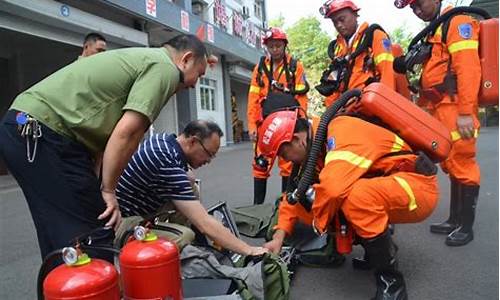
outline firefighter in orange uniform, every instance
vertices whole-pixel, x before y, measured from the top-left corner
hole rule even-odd
[[[481,69],[478,51],[479,25],[478,21],[468,15],[460,14],[451,18],[446,36],[446,42],[442,36],[444,26],[439,26],[435,33],[428,36],[426,41],[432,45],[432,51],[428,58],[423,64],[420,92],[420,99],[432,104],[433,115],[439,120],[451,131],[453,144],[449,157],[441,164],[442,170],[449,174],[451,190],[450,195],[450,216],[445,222],[431,225],[430,230],[435,233],[448,234],[445,243],[450,246],[462,246],[473,240],[472,228],[475,216],[475,211],[480,185],[480,170],[476,158],[476,142],[480,124],[477,117],[478,109],[478,95],[481,77]],[[429,22],[435,19],[453,7],[449,6],[441,10],[442,4],[440,0],[396,0],[395,5],[400,8],[410,5],[414,13],[422,20]]]
[[[269,57],[262,57],[254,69],[248,97],[248,107],[247,111],[248,127],[249,133],[251,140],[255,142],[257,138],[257,130],[264,117],[262,107],[264,102],[270,93],[285,93],[293,96],[298,105],[306,112],[308,99],[307,94],[309,88],[302,63],[286,53],[286,48],[288,41],[285,32],[278,28],[271,28],[264,34],[263,43],[266,47],[269,54]],[[253,161],[254,193],[254,204],[262,204],[265,198],[269,173],[266,166],[261,166],[262,160],[257,159],[259,156],[258,149],[255,149],[255,156]],[[282,177],[282,190],[284,190],[291,171],[291,164],[279,159],[280,174]]]
[[[279,251],[284,238],[291,228],[289,224],[299,220],[311,223],[319,234],[324,234],[329,230],[335,215],[341,211],[352,226],[366,252],[369,263],[375,270],[377,290],[375,299],[407,299],[405,283],[402,275],[396,268],[396,249],[388,229],[388,223],[413,223],[422,221],[430,215],[436,206],[438,195],[438,184],[434,169],[431,173],[422,172],[416,163],[417,158],[422,158],[411,152],[409,145],[393,132],[353,116],[340,116],[335,118],[328,124],[327,137],[321,166],[317,184],[313,185],[315,196],[311,213],[307,213],[299,204],[293,206],[286,204],[280,208],[280,221],[273,239],[264,246],[274,252]],[[306,121],[302,120],[295,111],[282,111],[271,114],[259,129],[259,147],[263,154],[272,159],[277,156],[297,164],[302,164],[307,158],[310,132]]]
[[[395,85],[395,79],[392,64],[394,59],[391,48],[391,42],[388,36],[381,27],[374,25],[370,26],[365,22],[358,26],[358,8],[351,0],[328,0],[320,9],[320,13],[326,18],[331,19],[334,26],[339,34],[336,40],[330,44],[328,53],[333,62],[323,74],[320,85],[315,88],[325,97],[325,105],[329,107],[341,94],[349,89],[362,88],[372,82],[381,82],[394,89]],[[361,41],[363,37],[367,37],[368,44],[364,45]]]

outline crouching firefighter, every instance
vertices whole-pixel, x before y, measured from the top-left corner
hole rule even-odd
[[[393,89],[395,88],[395,79],[392,64],[394,59],[391,47],[391,42],[388,36],[378,24],[369,25],[365,22],[358,26],[359,9],[351,0],[329,0],[319,9],[324,18],[330,19],[338,33],[337,39],[330,42],[328,52],[331,62],[328,69],[324,71],[319,84],[315,87],[319,93],[326,97],[324,101],[326,106],[331,105],[341,94],[349,89],[362,88],[373,82],[381,82]]]
[[[305,165],[298,187],[287,199],[292,205],[299,201],[304,207],[296,210],[301,213],[297,217],[306,221],[308,209],[313,227],[319,236],[330,232],[342,214],[359,243],[365,248],[367,261],[375,270],[377,290],[375,299],[407,299],[405,283],[402,273],[398,270],[396,256],[397,248],[393,242],[388,229],[388,223],[414,223],[422,221],[430,215],[436,206],[438,195],[438,187],[435,165],[424,152],[414,152],[407,142],[392,131],[376,124],[363,115],[349,114],[336,116],[336,112],[351,98],[361,96],[359,89],[344,94],[323,114],[312,142],[308,123],[295,111],[280,111],[272,114],[266,118],[259,129],[259,147],[262,154],[273,160],[276,156],[299,165]],[[265,246],[274,252],[273,243],[280,242],[272,241]],[[400,95],[402,101],[413,105]],[[401,114],[412,114],[401,109]],[[315,199],[312,203],[303,199]],[[409,118],[405,115],[397,118]],[[418,136],[419,132],[411,132]]]
[[[266,47],[269,57],[262,56],[259,62],[255,67],[252,76],[248,99],[248,129],[251,140],[256,142],[257,130],[262,120],[269,112],[280,108],[292,106],[300,106],[305,111],[307,111],[307,107],[309,86],[306,80],[303,65],[297,60],[285,52],[288,41],[285,32],[278,28],[271,28],[264,34],[263,43]],[[265,198],[269,174],[267,164],[269,162],[261,157],[255,144],[254,147],[253,173],[254,181],[254,204],[262,204]],[[279,159],[280,174],[282,177],[282,190],[284,190],[289,175],[291,171],[291,164]],[[283,101],[284,97],[275,97],[283,94],[290,95]]]
[[[430,108],[432,114],[450,130],[453,142],[453,146],[449,156],[441,165],[443,171],[449,175],[450,183],[450,217],[442,223],[431,224],[430,232],[448,235],[445,242],[447,246],[462,246],[473,240],[473,226],[480,185],[480,169],[476,159],[476,145],[480,124],[477,117],[478,111],[478,98],[488,81],[481,82],[485,74],[486,68],[481,69],[479,50],[480,38],[483,50],[488,49],[494,56],[498,68],[498,18],[496,22],[496,34],[489,37],[480,32],[480,22],[466,13],[480,14],[488,19],[487,13],[476,8],[462,7],[453,8],[449,6],[443,9],[441,0],[399,0],[394,2],[397,8],[405,8],[408,4],[419,18],[429,23],[411,42],[406,55],[395,60],[394,67],[399,72],[413,72],[415,66],[422,65],[422,70],[419,89],[419,104]],[[495,74],[496,88],[496,101],[498,101],[498,69]],[[487,68],[495,68],[493,64],[489,64]],[[481,21],[481,31],[483,31],[483,21]],[[486,45],[491,40],[491,47]],[[493,49],[497,49],[495,54]]]

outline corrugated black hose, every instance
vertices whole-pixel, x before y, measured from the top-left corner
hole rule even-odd
[[[362,92],[358,89],[353,89],[342,94],[325,112],[321,117],[319,125],[316,132],[315,137],[308,156],[303,175],[299,181],[297,189],[287,197],[289,203],[294,204],[298,202],[308,211],[310,211],[312,206],[312,202],[308,201],[304,195],[313,182],[316,177],[316,167],[319,156],[323,149],[326,141],[328,125],[342,107],[352,98],[359,98]]]

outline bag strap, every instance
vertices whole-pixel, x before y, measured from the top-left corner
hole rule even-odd
[[[266,57],[265,56],[261,56],[259,61],[258,68],[257,80],[260,87],[264,87],[264,83],[262,77],[263,72],[265,72],[266,76],[272,80],[272,72],[270,75],[269,72],[267,69],[265,62]]]
[[[329,43],[327,53],[331,60],[334,60],[335,58],[335,49],[337,45],[337,40],[335,39]]]
[[[429,34],[433,34],[441,24],[445,22],[449,19],[458,14],[462,14],[466,13],[478,15],[486,19],[490,19],[491,17],[489,13],[485,10],[480,8],[474,7],[455,7],[440,16],[431,22],[421,31],[413,38],[408,47],[409,50],[415,45],[425,39]]]
[[[374,23],[369,26],[363,33],[360,39],[360,44],[351,55],[349,58],[349,65],[346,76],[344,77],[343,86],[343,91],[346,91],[351,77],[353,68],[355,63],[355,59],[362,53],[372,48],[374,34],[375,30],[382,30],[385,34],[385,30],[378,24]]]

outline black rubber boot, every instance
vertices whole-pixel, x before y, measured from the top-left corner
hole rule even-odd
[[[461,216],[462,222],[461,226],[456,229],[447,236],[445,243],[449,246],[462,246],[467,244],[473,240],[473,231],[472,229],[475,217],[475,212],[479,191],[480,186],[476,185],[461,185],[461,200],[463,207],[462,206]]]
[[[259,204],[263,204],[265,199],[267,186],[267,178],[255,178],[254,176],[254,205]]]
[[[449,218],[445,221],[441,223],[430,224],[430,230],[432,233],[445,234],[450,234],[454,230],[460,226],[460,220],[461,202],[462,202],[460,198],[461,196],[460,190],[461,186],[457,180],[451,177],[450,178],[450,213]]]
[[[397,248],[392,241],[391,235],[388,230],[387,230],[378,236],[372,239],[364,240],[363,244],[368,255],[369,262],[375,270],[376,283],[377,287],[376,296],[372,299],[379,300],[406,300],[408,299],[405,282],[402,274],[397,269],[397,263],[396,256]]]
[[[289,176],[282,176],[281,179],[282,179],[281,184],[281,191],[282,193],[285,192],[288,184]]]

